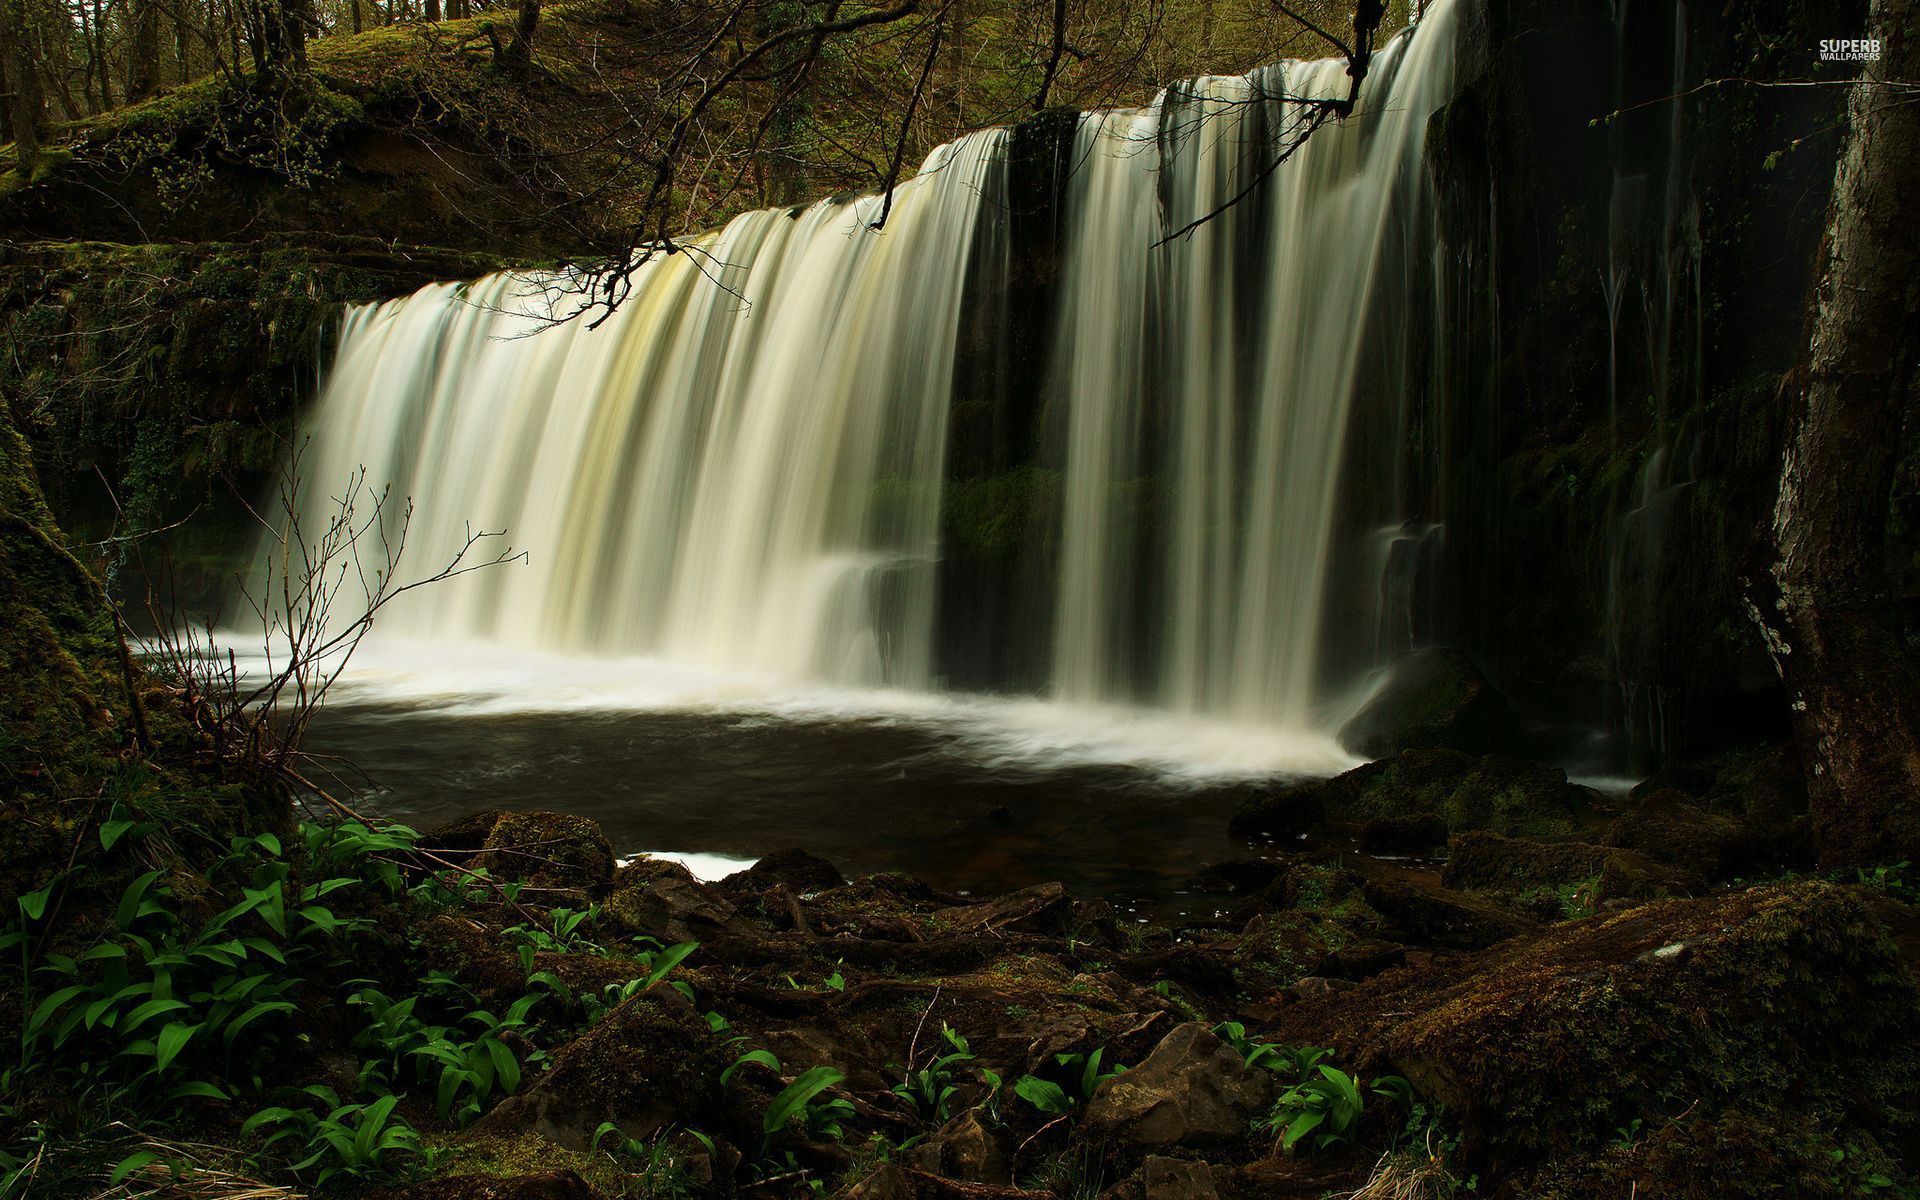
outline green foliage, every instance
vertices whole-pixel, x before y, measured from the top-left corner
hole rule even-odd
[[[664,1130],[650,1142],[628,1137],[612,1122],[603,1122],[596,1131],[592,1145],[595,1150],[606,1153],[637,1176],[645,1196],[668,1200],[683,1200],[698,1193],[698,1185],[683,1163],[671,1137],[672,1129]],[[685,1135],[695,1140],[711,1155],[716,1150],[713,1140],[699,1130],[687,1129]]]
[[[506,1035],[529,1028],[529,1013],[541,997],[531,994],[518,999],[499,1017],[484,1009],[469,1010],[451,1025],[428,1024],[414,1013],[419,997],[391,998],[369,986],[349,996],[349,1004],[366,1012],[368,1022],[353,1044],[366,1055],[356,1084],[362,1091],[381,1094],[415,1081],[431,1089],[440,1116],[461,1127],[480,1117],[495,1098],[516,1091],[523,1075],[521,1062]]]
[[[321,1190],[340,1180],[365,1183],[391,1173],[399,1159],[424,1155],[418,1133],[392,1113],[400,1097],[390,1094],[368,1103],[343,1103],[331,1089],[317,1085],[300,1090],[301,1105],[265,1107],[252,1115],[242,1126],[242,1135],[263,1134],[262,1152],[278,1150],[290,1159],[286,1169]],[[322,1108],[311,1107],[316,1100]]]
[[[959,1065],[973,1061],[974,1057],[964,1036],[943,1022],[941,1037],[949,1049],[932,1058],[927,1065],[917,1070],[906,1070],[902,1081],[894,1085],[890,1091],[911,1103],[922,1120],[934,1124],[944,1123],[950,1116],[950,1101],[957,1089],[953,1081],[957,1077]]]
[[[1345,1144],[1351,1139],[1366,1108],[1366,1093],[1402,1104],[1411,1104],[1411,1087],[1399,1076],[1380,1076],[1369,1082],[1364,1093],[1356,1078],[1322,1060],[1331,1056],[1326,1050],[1312,1050],[1295,1058],[1295,1065],[1311,1062],[1311,1068],[1278,1099],[1266,1122],[1280,1137],[1283,1149],[1289,1152],[1311,1134],[1315,1148],[1325,1149]]]
[[[845,1074],[829,1066],[816,1066],[802,1072],[774,1098],[763,1119],[763,1132],[768,1142],[797,1116],[809,1140],[840,1140],[844,1135],[844,1123],[856,1114],[851,1102],[841,1097],[822,1098],[822,1093],[844,1081]]]
[[[1030,1074],[1017,1079],[1013,1086],[1014,1093],[1042,1112],[1051,1115],[1063,1115],[1089,1102],[1099,1085],[1125,1072],[1128,1068],[1122,1065],[1107,1071],[1101,1070],[1105,1047],[1100,1047],[1088,1054],[1070,1053],[1057,1054],[1047,1072],[1048,1077]]]
[[[127,882],[113,907],[112,926],[70,953],[46,949],[35,959],[31,948],[44,942],[52,894],[61,879],[18,899],[19,923],[0,932],[0,951],[19,950],[22,995],[29,1007],[21,1029],[20,1066],[61,1077],[83,1093],[102,1092],[125,1104],[228,1096],[216,1078],[241,1072],[285,1038],[302,967],[338,956],[337,939],[364,931],[365,919],[341,917],[323,900],[367,881],[364,874],[347,874],[302,882],[272,833],[233,838],[205,878],[234,884],[241,898],[195,927],[183,918],[165,871],[149,870]],[[98,834],[108,852],[151,832],[151,825],[114,810]],[[330,834],[314,833],[313,844],[328,847]],[[322,854],[318,865],[338,864]]]
[[[518,941],[522,946],[532,950],[559,953],[572,952],[605,953],[604,948],[587,937],[587,932],[598,923],[602,908],[594,903],[584,910],[557,908],[550,910],[548,927],[543,928],[522,923],[508,928],[503,932]]]

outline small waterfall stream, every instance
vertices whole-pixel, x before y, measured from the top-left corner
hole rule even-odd
[[[944,483],[965,315],[983,302],[973,264],[1007,256],[1009,132],[990,129],[935,150],[876,232],[879,196],[752,213],[639,269],[630,299],[599,329],[545,319],[565,280],[525,273],[438,287],[351,314],[311,419],[310,505],[359,469],[413,502],[409,559],[436,562],[471,528],[506,531],[530,561],[408,596],[379,631],[591,656],[649,656],[680,666],[811,682],[924,691],[936,688]],[[1355,406],[1400,404],[1400,397],[1359,393],[1360,363],[1380,306],[1430,303],[1402,258],[1433,254],[1420,222],[1426,121],[1452,90],[1453,4],[1443,1],[1377,55],[1357,114],[1324,127],[1244,201],[1182,238],[1167,235],[1228,202],[1258,176],[1303,110],[1276,97],[1344,95],[1345,62],[1292,63],[1173,87],[1146,108],[1084,114],[1074,136],[1051,338],[1040,363],[1037,442],[1020,453],[1058,482],[1057,558],[1045,573],[1051,624],[1034,672],[1057,700],[1131,704],[1272,726],[1303,727],[1336,680],[1321,679],[1330,558],[1374,549],[1338,546],[1341,481]]]

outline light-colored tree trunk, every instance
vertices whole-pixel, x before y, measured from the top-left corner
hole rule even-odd
[[[1789,384],[1793,422],[1782,467],[1773,525],[1774,561],[1750,599],[1788,691],[1808,781],[1816,839],[1823,863],[1837,866],[1920,858],[1920,675],[1906,637],[1908,625],[1886,563],[1889,500],[1904,424],[1913,418],[1920,351],[1920,227],[1910,206],[1920,191],[1920,111],[1911,81],[1920,80],[1920,0],[1875,0],[1870,24],[1882,50],[1850,92],[1849,112],[1809,321],[1809,341],[1801,371]]]

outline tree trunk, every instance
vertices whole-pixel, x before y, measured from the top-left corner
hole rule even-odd
[[[512,40],[506,49],[503,64],[509,73],[523,78],[531,72],[533,44],[540,14],[540,0],[519,0],[518,10]]]
[[[432,23],[440,22],[443,18],[440,0],[425,0],[424,9],[425,21]]]
[[[1920,858],[1920,677],[1906,640],[1906,621],[1887,566],[1888,509],[1903,425],[1915,408],[1916,362],[1920,355],[1920,230],[1904,202],[1920,192],[1920,107],[1886,81],[1920,79],[1920,0],[1874,0],[1871,21],[1882,50],[1850,92],[1849,114],[1809,318],[1810,338],[1801,374],[1791,382],[1793,424],[1783,462],[1773,523],[1773,563],[1749,598],[1787,688],[1808,781],[1816,841],[1823,864],[1839,866]]]
[[[17,158],[16,165],[23,179],[30,180],[40,145],[45,119],[45,107],[38,69],[30,44],[31,28],[27,0],[0,0],[0,58],[3,62],[7,87],[7,118]]]
[[[153,94],[160,85],[160,10],[158,0],[132,0],[132,43],[130,49],[127,95],[128,100],[138,100]]]

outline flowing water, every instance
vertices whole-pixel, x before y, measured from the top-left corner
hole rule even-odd
[[[1377,56],[1356,115],[1327,124],[1275,168],[1308,111],[1284,98],[1345,95],[1345,62],[1292,63],[1175,86],[1145,108],[1084,114],[1074,135],[1044,353],[1015,369],[1035,376],[1034,436],[1010,452],[1045,494],[1019,614],[969,625],[978,643],[1036,648],[985,696],[944,689],[958,615],[948,610],[955,420],[976,397],[958,394],[989,284],[1014,251],[1009,132],[990,129],[940,148],[896,194],[882,229],[877,195],[752,214],[639,267],[631,296],[602,326],[548,320],[572,302],[566,277],[520,273],[443,286],[351,314],[312,416],[305,524],[323,527],[331,494],[357,472],[411,502],[406,575],[437,570],[472,530],[501,531],[527,558],[418,591],[387,609],[317,731],[323,745],[352,753],[381,778],[395,809],[425,816],[500,802],[591,812],[627,847],[758,853],[784,843],[840,850],[854,868],[988,858],[1007,810],[1073,848],[992,877],[1068,872],[1058,861],[1191,860],[1217,853],[1225,783],[1336,771],[1351,762],[1330,740],[1334,709],[1356,680],[1326,666],[1341,599],[1328,585],[1341,554],[1379,555],[1341,516],[1343,474],[1354,459],[1392,449],[1348,444],[1356,410],[1403,402],[1363,388],[1369,331],[1423,299],[1407,265],[1433,253],[1422,237],[1425,123],[1451,89],[1453,4],[1441,3]],[[1375,631],[1379,616],[1337,623]]]

